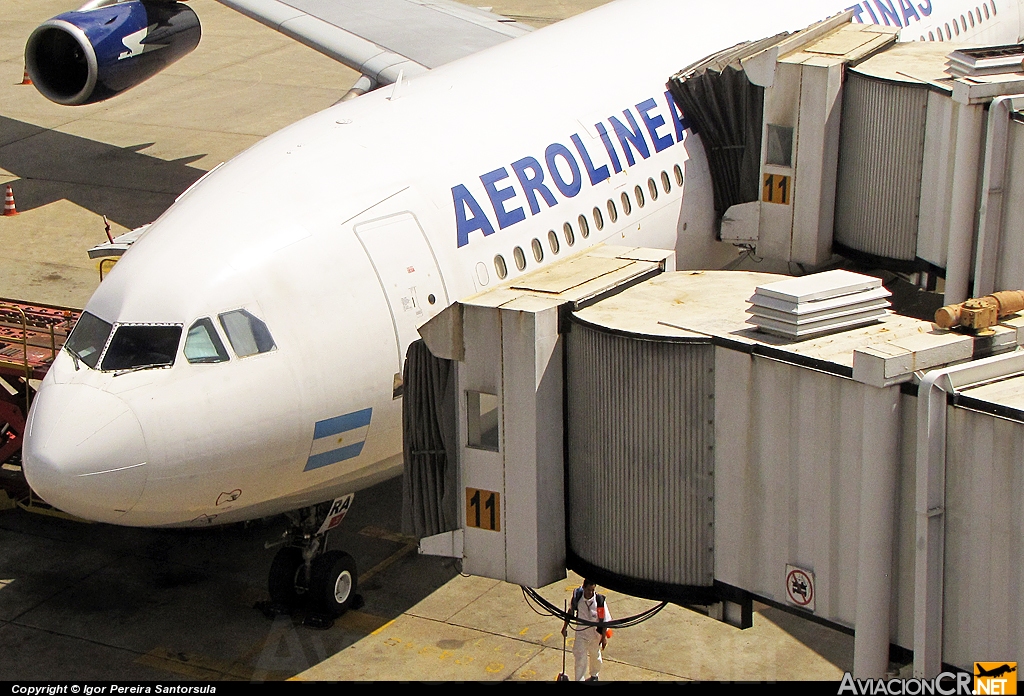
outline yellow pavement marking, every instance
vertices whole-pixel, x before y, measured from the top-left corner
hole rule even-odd
[[[378,616],[355,610],[348,610],[344,615],[335,621],[335,627],[339,627],[347,631],[369,635],[376,635],[395,621]],[[279,643],[281,639],[281,631],[273,631],[265,638],[257,642],[232,664],[237,665],[246,665],[254,658],[265,650],[271,639]],[[247,667],[241,666],[236,669],[251,673],[255,670]]]
[[[138,658],[136,663],[152,667],[198,680],[226,677],[247,680],[251,680],[258,676],[261,681],[272,681],[290,678],[290,673],[278,671],[252,668],[248,664],[251,660],[264,651],[271,641],[281,641],[281,631],[273,631],[265,638],[258,641],[247,651],[233,661],[221,661],[187,653],[173,651],[166,648],[157,648]],[[351,610],[336,621],[335,625],[349,631],[368,635],[378,633],[393,622],[372,614]]]
[[[205,680],[223,677],[233,677],[241,679],[252,679],[254,671],[250,668],[233,662],[222,661],[182,652],[177,652],[164,648],[156,648],[136,659],[136,663],[179,674],[198,680]],[[264,678],[272,680],[285,678],[290,675],[282,673],[272,675],[268,673]]]
[[[388,621],[375,630],[371,632],[370,636],[371,635],[375,636],[379,634],[383,631],[390,626],[395,623],[395,619],[391,619],[393,620]]]
[[[405,544],[405,546],[394,553],[386,559],[360,575],[358,579],[358,583],[364,583],[375,575],[383,571],[395,562],[409,553],[417,549],[418,543],[415,538],[407,536],[381,528],[372,526],[367,526],[360,530],[358,534],[374,538]]]
[[[381,528],[372,526],[366,526],[358,532],[360,535],[406,544],[417,544],[416,538],[407,536]]]
[[[400,549],[384,560],[359,576],[358,581],[360,584],[365,583],[370,578],[383,571],[395,562],[411,552],[417,549],[417,544],[408,544]]]
[[[394,622],[379,616],[354,610],[349,610],[341,617],[335,621],[335,626],[354,632],[361,633],[367,635],[375,635],[385,627]]]

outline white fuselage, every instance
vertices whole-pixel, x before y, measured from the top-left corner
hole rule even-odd
[[[85,518],[136,526],[194,526],[252,519],[331,499],[401,472],[401,399],[393,396],[406,347],[420,325],[451,302],[499,283],[495,257],[501,256],[511,278],[600,242],[676,249],[680,267],[717,267],[736,255],[732,247],[714,241],[711,190],[700,141],[677,127],[665,83],[680,68],[734,43],[802,27],[839,9],[834,2],[775,4],[743,2],[692,3],[670,0],[622,0],[313,115],[260,142],[199,182],[164,213],[120,261],[88,303],[86,311],[111,324],[173,324],[188,330],[199,318],[210,317],[231,358],[219,363],[190,363],[179,348],[173,366],[120,373],[91,369],[62,350],[37,395],[27,428],[25,471],[31,485],[47,502]],[[230,345],[217,315],[243,308],[267,325],[277,348],[241,359]],[[981,41],[1015,41],[1019,32],[1017,4],[999,4],[1001,35],[993,28]],[[933,0],[920,27],[950,21],[954,11]],[[516,268],[516,246],[526,258],[525,271]],[[565,224],[570,224],[575,244],[567,244]],[[579,217],[586,218],[590,236],[583,236]],[[594,208],[601,210],[603,229],[595,223]],[[633,210],[622,210],[624,192]],[[534,238],[544,254],[535,259]]]

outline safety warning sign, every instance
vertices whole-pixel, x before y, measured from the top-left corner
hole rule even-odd
[[[786,587],[787,599],[789,603],[812,612],[815,607],[815,600],[814,577],[813,572],[790,565],[786,565]]]

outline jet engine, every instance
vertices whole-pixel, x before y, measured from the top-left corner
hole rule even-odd
[[[195,49],[202,37],[199,19],[193,10],[181,3],[165,0],[128,0],[114,3],[92,2],[78,10],[61,14],[43,23],[31,34],[26,45],[25,61],[27,72],[40,93],[52,101],[65,105],[79,105],[102,101],[144,81]]]

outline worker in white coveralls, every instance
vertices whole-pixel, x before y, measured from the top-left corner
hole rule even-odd
[[[602,662],[601,652],[605,647],[612,630],[604,627],[583,625],[579,628],[573,628],[576,632],[573,648],[576,681],[583,681],[587,670],[587,663],[589,658],[590,677],[587,681],[598,681]],[[585,578],[583,585],[574,591],[570,611],[573,616],[590,622],[601,623],[611,620],[605,596],[597,593],[595,583]],[[565,620],[561,633],[565,638],[569,625],[569,621]]]

